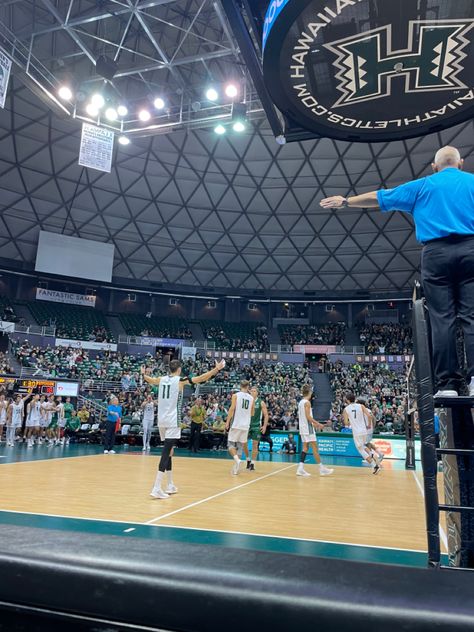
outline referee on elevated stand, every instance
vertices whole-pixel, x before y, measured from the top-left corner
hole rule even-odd
[[[456,318],[460,320],[464,333],[470,396],[474,398],[474,175],[462,171],[463,161],[458,150],[447,145],[438,151],[432,165],[433,175],[403,184],[393,189],[375,191],[352,197],[333,196],[322,200],[320,204],[323,208],[378,208],[382,211],[404,211],[413,215],[417,238],[423,245],[421,269],[423,287],[430,315],[432,335],[433,361],[437,396],[456,397],[462,387],[462,376],[459,364],[456,345]]]

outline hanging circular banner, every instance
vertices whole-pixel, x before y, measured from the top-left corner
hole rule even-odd
[[[474,0],[444,0],[443,4],[429,0],[399,2],[391,0],[274,0],[269,5],[264,23],[263,42],[264,49],[263,64],[265,83],[275,103],[281,111],[303,127],[317,135],[352,141],[387,141],[419,136],[458,124],[474,117]]]

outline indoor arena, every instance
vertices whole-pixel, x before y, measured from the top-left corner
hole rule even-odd
[[[0,631],[217,632],[305,629],[328,632],[466,631],[474,629],[474,101],[474,0],[1,0],[0,11]]]

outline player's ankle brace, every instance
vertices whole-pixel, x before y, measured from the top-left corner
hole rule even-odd
[[[303,451],[302,451],[300,455],[300,463],[304,463],[306,459],[307,453]]]

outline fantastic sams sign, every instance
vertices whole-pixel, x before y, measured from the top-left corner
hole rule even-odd
[[[428,0],[425,13],[419,10],[417,1],[376,0],[272,0],[265,18],[263,37],[265,81],[275,103],[282,111],[303,127],[319,135],[349,140],[371,141],[409,138],[440,130],[471,118],[474,114],[474,0],[445,0],[442,4]],[[434,4],[439,18],[434,19]]]

